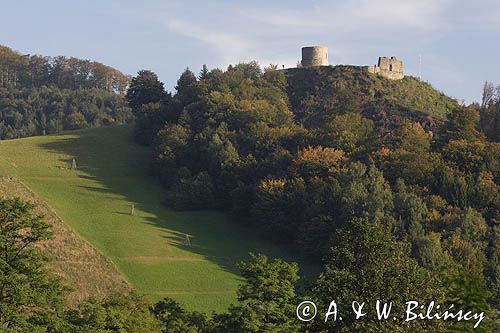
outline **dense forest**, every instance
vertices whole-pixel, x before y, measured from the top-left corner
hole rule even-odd
[[[226,71],[204,68],[198,76],[187,69],[179,78],[174,95],[166,92],[154,73],[142,70],[132,81],[127,96],[136,118],[135,137],[137,142],[153,146],[152,169],[157,178],[169,190],[165,204],[180,210],[216,208],[230,211],[237,221],[253,226],[256,231],[320,263],[324,270],[309,291],[320,300],[334,296],[345,303],[352,299],[431,299],[444,301],[459,300],[468,308],[498,309],[500,305],[500,191],[500,150],[498,121],[500,106],[500,88],[486,83],[483,104],[464,106],[436,91],[429,85],[411,77],[398,81],[390,81],[350,66],[280,70],[273,66],[262,71],[256,62],[231,66]],[[337,327],[337,323],[316,323],[315,329],[361,330],[371,324],[357,322],[349,318]]]
[[[131,112],[123,96],[130,80],[128,76],[115,69],[96,62],[59,56],[54,58],[35,55],[22,55],[6,47],[0,45],[0,139],[8,139],[27,136],[57,133],[63,130],[75,129],[115,124],[122,124],[132,120]]]

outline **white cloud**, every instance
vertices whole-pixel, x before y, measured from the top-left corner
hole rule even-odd
[[[439,26],[441,16],[450,2],[449,0],[423,0],[419,1],[403,0],[357,0],[347,2],[325,3],[299,10],[261,10],[249,10],[247,16],[253,19],[272,26],[312,33],[323,33],[328,30],[334,33],[361,30],[368,28],[372,31],[387,28],[399,29],[404,28],[427,30],[433,29]]]
[[[221,31],[216,31],[208,28],[200,26],[195,23],[180,19],[175,19],[167,21],[167,26],[170,30],[182,35],[198,40],[209,45],[217,50],[225,63],[233,62],[243,55],[252,51],[253,45],[250,41],[239,34]]]

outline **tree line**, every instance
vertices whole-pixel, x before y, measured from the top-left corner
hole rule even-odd
[[[4,46],[0,46],[0,139],[9,139],[37,135],[52,134],[67,130],[126,123],[132,120],[131,111],[123,96],[129,81],[129,77],[115,69],[96,62],[73,58],[57,57],[53,58],[34,55],[22,55]]]
[[[56,86],[61,89],[71,89],[92,88],[101,89],[109,92],[124,93],[128,85],[130,78],[116,69],[98,62],[79,59],[72,57],[68,58],[63,56],[54,57],[35,55],[23,55],[5,46],[0,46],[0,87],[21,87],[30,88],[46,86]]]

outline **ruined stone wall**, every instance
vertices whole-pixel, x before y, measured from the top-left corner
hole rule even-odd
[[[389,79],[396,80],[404,79],[403,63],[395,57],[387,58],[389,57],[379,57],[378,64],[375,66],[368,66],[367,68],[369,72],[374,74],[378,74]]]
[[[319,46],[314,46],[310,47],[302,47],[302,57],[301,64],[303,67],[320,66],[329,66],[328,57],[328,48]]]

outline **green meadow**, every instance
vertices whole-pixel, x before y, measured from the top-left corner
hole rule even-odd
[[[165,207],[165,189],[156,184],[149,173],[150,152],[147,148],[134,144],[131,137],[132,126],[120,126],[70,132],[58,135],[0,141],[0,172],[18,178],[54,209],[67,225],[113,262],[126,281],[140,293],[154,301],[169,295],[191,309],[205,312],[220,311],[236,300],[236,288],[241,281],[236,265],[240,261],[248,258],[248,252],[262,253],[272,256],[288,257],[280,249],[268,242],[259,239],[253,232],[230,220],[224,213],[211,211],[183,212],[172,211]],[[71,170],[71,160],[76,159],[77,170]],[[191,246],[185,246],[186,234],[190,235]],[[135,208],[135,215],[131,215],[132,204]]]

